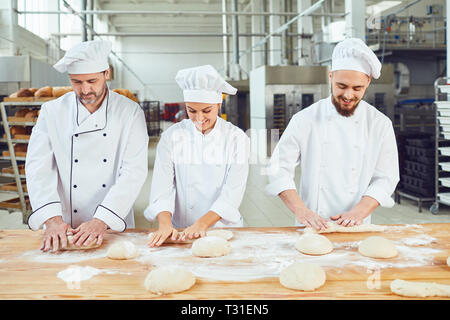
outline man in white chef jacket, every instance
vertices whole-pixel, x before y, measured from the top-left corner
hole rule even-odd
[[[320,230],[326,227],[326,223],[330,219],[343,226],[351,226],[370,222],[370,214],[380,205],[384,207],[391,207],[395,204],[391,196],[399,180],[398,154],[393,127],[390,119],[362,99],[372,77],[376,79],[380,76],[381,64],[371,49],[361,39],[349,38],[337,44],[332,55],[332,65],[329,75],[331,86],[331,95],[302,110],[293,116],[275,148],[269,166],[269,181],[265,191],[271,195],[278,195],[294,214],[298,223]],[[295,169],[300,163],[301,169],[300,185],[298,193],[294,181]]]
[[[108,56],[111,50],[111,42],[95,40],[83,42],[68,50],[63,58],[53,66],[60,72],[67,72],[74,90],[57,99],[47,102],[42,105],[38,119],[31,136],[26,156],[26,178],[29,197],[33,211],[28,220],[29,227],[34,230],[45,228],[44,238],[41,247],[42,251],[55,250],[68,246],[66,234],[74,234],[73,242],[77,245],[89,245],[95,241],[101,245],[104,233],[108,228],[120,232],[134,226],[133,205],[147,176],[148,166],[148,137],[144,114],[139,105],[131,100],[108,89],[106,81],[109,77]]]

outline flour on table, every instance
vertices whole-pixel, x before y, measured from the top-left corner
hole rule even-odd
[[[109,274],[117,274],[117,273],[130,275],[131,273],[122,272],[105,269],[100,269],[94,268],[90,266],[79,266],[73,265],[61,271],[57,275],[57,277],[66,282],[75,282],[84,281],[89,279],[97,275],[102,273]]]
[[[416,246],[427,245],[437,241],[437,239],[426,234],[422,234],[415,237],[404,238],[402,239],[402,243],[403,243],[410,246]]]

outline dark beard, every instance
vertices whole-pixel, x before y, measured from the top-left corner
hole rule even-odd
[[[360,100],[356,103],[352,109],[346,109],[342,107],[341,106],[338,100],[332,95],[331,96],[331,100],[336,109],[337,112],[341,115],[345,117],[349,117],[353,115],[361,100]]]
[[[91,94],[93,94],[95,98],[88,100],[83,98],[82,95],[78,96],[79,100],[84,104],[88,104],[90,105],[96,103],[99,99],[103,98],[103,96],[106,90],[106,84],[103,89],[98,95],[94,92],[89,92],[88,95]]]

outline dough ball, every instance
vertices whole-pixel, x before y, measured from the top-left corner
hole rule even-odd
[[[214,236],[207,236],[198,239],[193,242],[192,247],[192,255],[200,257],[218,257],[226,255],[231,252],[231,247],[229,243],[224,239],[220,237]]]
[[[306,233],[301,236],[297,241],[295,245],[296,249],[301,252],[305,254],[317,255],[321,255],[329,253],[333,250],[333,245],[330,240],[326,237],[318,234],[310,233]]]
[[[80,246],[76,246],[73,242],[73,235],[67,235],[68,243],[66,248],[61,248],[61,250],[86,250],[96,248],[98,248],[100,245],[97,244],[97,240],[96,240],[88,246],[83,246],[85,245]]]
[[[184,268],[177,266],[168,266],[164,267],[161,267],[153,270],[149,273],[144,282],[145,288],[150,291],[157,294],[163,294],[179,292],[184,291],[190,289],[194,285],[196,280],[193,274],[189,271]]]
[[[223,238],[226,240],[230,240],[233,236],[233,232],[228,230],[218,229],[213,229],[206,232],[207,237],[208,236],[215,236]]]
[[[296,290],[308,291],[312,291],[320,287],[325,283],[326,277],[325,271],[317,264],[309,263],[294,263],[282,270],[280,274],[280,283],[285,287]]]
[[[138,253],[138,249],[136,247],[132,242],[128,241],[120,241],[111,245],[108,250],[107,255],[108,258],[113,259],[121,260],[132,259],[136,257]]]
[[[359,245],[358,251],[363,255],[368,257],[375,258],[390,258],[394,257],[398,255],[398,251],[393,242],[383,237],[377,236],[371,236],[362,241]]]
[[[441,284],[437,283],[429,282],[414,282],[397,279],[392,281],[390,285],[391,292],[392,292],[398,295],[409,297],[421,297],[419,298],[439,296],[444,297],[450,297],[450,285]]]

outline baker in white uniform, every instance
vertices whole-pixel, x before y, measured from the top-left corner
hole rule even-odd
[[[326,228],[326,222],[330,219],[343,226],[351,226],[370,222],[370,214],[380,205],[384,207],[391,207],[395,204],[391,196],[399,180],[398,152],[393,127],[390,119],[362,99],[372,78],[376,79],[380,76],[381,64],[371,49],[361,39],[349,38],[337,44],[332,55],[332,64],[329,76],[331,87],[331,95],[294,114],[275,149],[268,168],[270,173],[266,192],[271,195],[278,195],[294,214],[298,223],[317,229]],[[295,169],[300,163],[301,175],[298,194],[294,180]]]
[[[60,72],[68,72],[71,83],[74,90],[57,99],[44,103],[41,108],[37,122],[32,131],[26,158],[26,179],[29,197],[33,211],[28,220],[29,227],[35,231],[45,225],[45,234],[41,247],[42,251],[55,250],[67,246],[67,232],[74,235],[73,241],[77,245],[89,245],[95,241],[101,245],[104,233],[109,228],[118,232],[134,226],[134,219],[132,207],[146,178],[148,170],[148,135],[143,111],[137,103],[108,89],[106,81],[110,76],[108,56],[111,50],[111,42],[98,40],[80,43],[66,52],[65,56],[53,66]]]
[[[242,130],[218,116],[222,101],[222,93],[234,94],[238,91],[225,81],[212,66],[206,65],[180,70],[176,76],[176,81],[183,91],[187,114],[189,118],[173,125],[163,132],[157,148],[150,194],[149,205],[145,211],[146,218],[151,221],[158,218],[159,228],[149,240],[149,247],[159,246],[169,237],[175,240],[193,239],[204,235],[209,227],[239,227],[244,224],[239,209],[245,190],[248,173],[248,163],[250,144],[249,139]],[[179,234],[177,228],[186,228]]]

